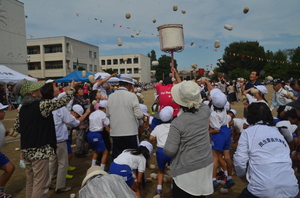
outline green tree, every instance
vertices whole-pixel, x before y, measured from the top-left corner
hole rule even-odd
[[[265,75],[263,76],[271,76],[274,78],[279,78],[288,79],[289,74],[290,70],[289,64],[287,62],[287,55],[283,51],[279,50],[278,51],[274,53],[269,51],[266,52],[266,60],[268,60],[267,64],[264,67]]]
[[[294,53],[292,57],[291,56],[291,61],[294,63],[300,63],[300,46],[298,47],[294,50]]]
[[[159,64],[159,66],[155,67],[156,73],[156,75],[155,76],[157,81],[163,80],[163,77],[167,77],[171,73],[171,69],[170,65],[171,61],[171,57],[166,55],[162,55],[158,60]],[[177,68],[177,62],[178,61],[174,60],[174,67]]]
[[[150,62],[152,65],[152,61],[156,61],[157,60],[156,56],[156,52],[154,50],[150,50],[152,51],[146,55],[150,58]],[[152,66],[151,64],[151,70],[155,70],[155,66]]]
[[[112,74],[115,73],[113,69],[112,68],[109,68],[104,70],[106,73]]]
[[[289,73],[290,71],[289,75],[290,73],[289,77],[299,78],[300,74],[300,46],[298,46],[294,51],[294,53],[292,57],[291,58],[291,63]]]
[[[84,67],[80,66],[79,66],[77,70],[80,71],[86,70]]]
[[[252,71],[255,70],[259,71],[263,69],[263,67],[265,64],[262,60],[266,59],[265,58],[265,54],[264,49],[256,40],[255,42],[251,41],[242,41],[240,42],[234,42],[230,44],[229,45],[229,46],[225,48],[225,51],[223,57],[224,63],[220,65],[219,70],[219,71],[231,76],[231,72],[236,70],[238,68],[248,71]]]
[[[235,69],[230,72],[229,79],[232,80],[236,79],[241,77],[245,79],[248,79],[251,71],[246,70],[241,68],[237,68]]]

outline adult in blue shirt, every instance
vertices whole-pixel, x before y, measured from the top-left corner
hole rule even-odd
[[[261,82],[257,81],[257,80],[259,76],[259,72],[257,71],[252,71],[250,75],[249,80],[246,84],[244,90],[247,90],[257,85],[263,85]]]
[[[253,87],[259,85],[264,85],[261,82],[257,81],[257,80],[259,76],[259,72],[254,70],[254,71],[251,72],[249,77],[249,81],[247,82],[245,86],[243,82],[240,83],[242,94],[243,94],[243,98],[247,98],[246,97],[244,93],[244,92]],[[250,102],[245,102],[244,105],[244,116],[246,119],[247,115],[247,107],[249,103]]]

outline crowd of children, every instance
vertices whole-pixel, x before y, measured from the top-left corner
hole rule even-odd
[[[26,197],[47,197],[49,189],[55,189],[55,193],[63,193],[72,189],[66,185],[67,172],[76,168],[69,165],[72,155],[71,141],[72,131],[76,130],[76,158],[87,158],[86,141],[92,152],[91,167],[100,166],[96,169],[102,176],[108,173],[120,176],[120,182],[125,182],[138,198],[144,185],[147,166],[154,148],[158,168],[157,185],[153,195],[163,197],[163,181],[167,166],[170,166],[172,197],[205,197],[212,194],[221,184],[220,192],[225,193],[236,184],[232,177],[234,168],[238,176],[247,178],[249,185],[238,197],[272,197],[276,195],[294,197],[298,194],[298,184],[292,168],[300,172],[300,153],[298,135],[300,101],[298,93],[299,82],[294,81],[289,88],[279,78],[272,81],[274,92],[270,108],[265,97],[268,92],[266,87],[257,81],[255,71],[250,76],[250,81],[246,84],[240,79],[235,82],[227,82],[223,79],[214,83],[204,79],[197,81],[181,81],[175,69],[175,78],[166,77],[163,82],[156,85],[155,101],[149,113],[141,90],[151,88],[150,84],[135,88],[131,75],[125,74],[120,75],[120,86],[113,91],[106,92],[105,82],[99,78],[94,85],[97,89],[86,92],[87,86],[72,82],[70,88],[65,88],[66,93],[60,95],[55,81],[41,82],[31,82],[23,81],[16,86],[16,94],[22,96],[20,109],[14,129],[21,133],[21,148],[26,170]],[[5,171],[0,178],[0,195],[11,196],[2,192],[15,167],[4,154],[0,153],[0,169]],[[232,103],[239,100],[241,94],[244,106],[243,118],[236,118],[237,112],[231,108]],[[0,123],[0,149],[6,133],[2,123]],[[43,136],[36,136],[46,126],[48,127]],[[273,118],[271,111],[277,107],[277,117]],[[89,185],[85,185],[81,194],[83,198]],[[8,107],[0,104],[0,114]],[[39,116],[26,116],[28,112],[34,112]],[[111,149],[113,155],[111,163],[108,161]],[[31,173],[43,169],[37,176]],[[28,143],[29,139],[33,135],[37,137]],[[233,161],[230,150],[235,151]],[[263,183],[265,187],[258,186],[256,182]],[[56,184],[51,180],[56,174]],[[95,177],[91,177],[85,184]]]

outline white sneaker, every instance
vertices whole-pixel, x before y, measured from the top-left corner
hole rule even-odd
[[[20,168],[24,168],[25,170],[26,166],[24,162],[20,162],[19,164]]]

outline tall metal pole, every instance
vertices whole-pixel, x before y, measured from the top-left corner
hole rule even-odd
[[[173,72],[174,64],[174,52],[172,49],[171,54],[171,62],[172,60],[171,65],[172,71],[171,69],[172,73],[172,78],[174,78],[174,70]]]

